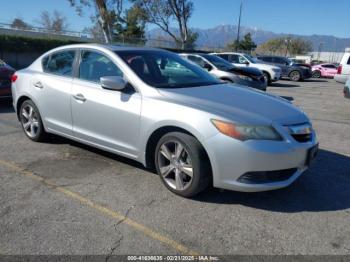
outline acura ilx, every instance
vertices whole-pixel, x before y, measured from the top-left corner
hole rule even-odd
[[[270,190],[286,187],[298,178],[308,167],[317,152],[318,146],[317,137],[309,119],[303,111],[284,99],[245,87],[221,82],[199,67],[168,51],[158,49],[112,46],[92,44],[80,44],[56,48],[42,55],[27,68],[16,72],[12,79],[13,103],[25,135],[32,141],[43,141],[49,132],[138,161],[147,167],[155,169],[164,185],[171,191],[185,197],[190,197],[204,190],[210,185],[225,189],[249,192]]]

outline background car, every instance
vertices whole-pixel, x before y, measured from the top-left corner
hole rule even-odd
[[[14,69],[8,65],[3,61],[0,58],[0,99],[6,99],[11,98],[11,78],[15,71],[15,69]]]
[[[345,84],[343,92],[344,96],[344,97],[349,98],[350,98],[350,77]]]
[[[201,192],[211,184],[215,187],[248,192],[272,190],[285,187],[294,182],[308,167],[318,148],[317,137],[310,120],[304,112],[284,99],[238,85],[223,83],[204,70],[171,52],[158,49],[85,44],[80,44],[56,48],[42,55],[27,68],[16,72],[12,87],[14,107],[25,135],[32,141],[43,141],[48,133],[54,133],[135,160],[150,168],[155,168],[161,180],[169,190],[182,196],[189,197]]]
[[[337,70],[337,74],[334,77],[334,78],[337,82],[344,83],[345,83],[350,76],[350,50],[347,49],[342,58],[339,66]]]
[[[254,59],[254,58],[247,54],[230,52],[227,52],[223,53],[211,53],[218,56],[226,60],[236,66],[241,67],[251,67],[256,68],[262,71],[268,84],[272,82],[278,81],[281,77],[281,68],[274,66],[266,64],[264,64]]]
[[[322,78],[320,77],[329,78],[333,78],[337,73],[337,66],[333,64],[329,63],[323,63],[325,64],[320,64],[312,66],[312,77],[317,78]]]
[[[185,58],[201,67],[206,70],[211,74],[219,79],[224,81],[238,84],[247,86],[261,90],[266,91],[267,84],[264,77],[263,73],[259,70],[255,68],[247,67],[237,67],[233,65],[227,61],[219,57],[214,55],[204,54],[180,54],[180,56]]]
[[[294,63],[289,59],[285,57],[279,56],[257,56],[257,59],[266,63],[280,67],[282,71],[281,76],[281,77],[285,77],[290,79],[293,81],[301,81],[312,77],[312,72],[310,66],[307,66],[303,64],[298,64]]]

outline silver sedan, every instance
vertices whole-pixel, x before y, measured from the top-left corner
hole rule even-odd
[[[33,141],[43,141],[50,132],[62,136],[139,161],[147,167],[155,169],[165,186],[174,193],[187,197],[192,196],[204,190],[211,184],[215,187],[248,192],[270,190],[287,186],[297,179],[307,168],[317,152],[318,145],[316,136],[309,119],[302,111],[283,99],[235,85],[222,83],[197,66],[182,59],[176,54],[159,49],[133,48],[87,44],[64,46],[47,52],[27,68],[16,72],[12,80],[13,103],[26,136]]]

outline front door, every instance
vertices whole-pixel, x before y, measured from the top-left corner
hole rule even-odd
[[[78,72],[78,77],[73,81],[72,94],[72,105],[73,127],[74,136],[80,139],[99,146],[130,157],[135,158],[138,153],[140,119],[141,103],[141,95],[132,88],[128,92],[103,89],[100,84],[100,77],[107,76],[123,76],[122,72],[110,58],[100,52],[86,50],[81,52],[81,59]]]

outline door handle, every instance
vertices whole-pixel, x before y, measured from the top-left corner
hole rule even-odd
[[[80,94],[73,95],[74,99],[78,100],[79,101],[85,102],[87,100],[83,95],[79,93]]]
[[[34,83],[34,86],[37,88],[42,89],[43,88],[43,84],[39,81],[38,81]]]

